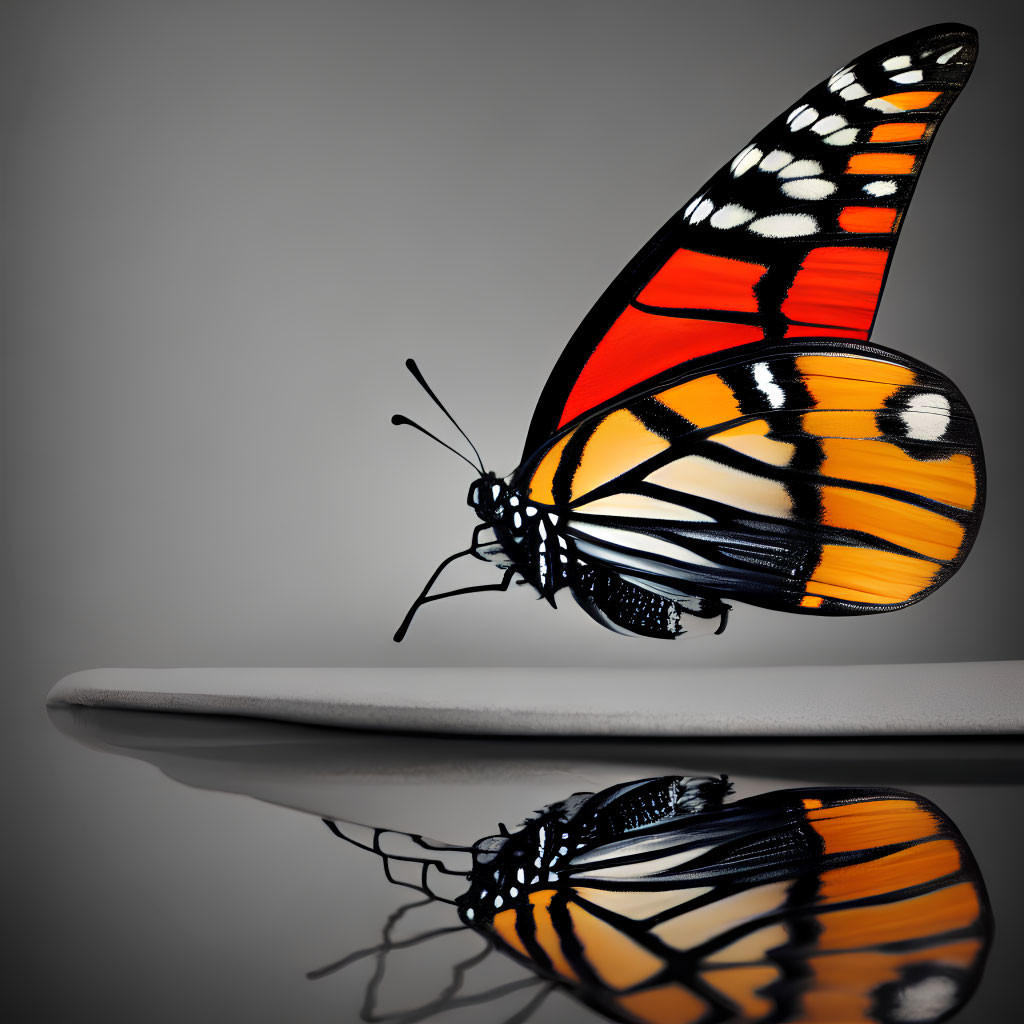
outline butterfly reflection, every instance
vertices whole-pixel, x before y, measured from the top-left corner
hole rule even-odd
[[[723,778],[662,777],[625,783],[594,794],[581,792],[544,809],[517,830],[482,839],[469,848],[450,846],[410,834],[327,822],[335,834],[380,856],[389,879],[456,907],[462,928],[486,940],[481,951],[455,966],[452,981],[436,1000],[414,1011],[380,1017],[375,1009],[387,956],[399,946],[392,933],[407,907],[391,916],[382,943],[310,975],[319,977],[372,953],[379,965],[362,1013],[365,1020],[411,1021],[472,1003],[503,999],[516,990],[530,989],[530,999],[507,1020],[525,1021],[553,989],[560,988],[610,1019],[642,1024],[919,1022],[943,1021],[967,1001],[979,980],[991,933],[991,916],[981,876],[963,837],[942,811],[921,797],[899,790],[831,788],[782,790],[727,803],[731,785]],[[531,969],[529,978],[469,997],[462,994],[466,977],[495,949]],[[453,922],[404,941],[404,945],[433,940],[460,927]]]

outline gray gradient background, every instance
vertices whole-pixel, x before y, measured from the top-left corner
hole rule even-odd
[[[245,999],[249,1020],[282,1020],[262,961],[278,963],[267,928],[300,928],[322,904],[322,877],[337,854],[289,812],[181,789],[146,767],[75,747],[48,727],[41,705],[48,688],[68,671],[104,665],[739,665],[1019,658],[1024,652],[1017,612],[1020,565],[1020,10],[1001,3],[389,3],[45,2],[0,4],[2,419],[1,627],[8,656],[2,753],[13,842],[3,849],[21,894],[6,910],[19,941],[13,973],[52,1011],[13,1019],[127,1020],[224,1019],[190,1005],[200,979],[214,986],[223,1007]],[[564,343],[596,297],[650,234],[782,107],[852,56],[888,37],[940,20],[966,20],[981,31],[979,67],[940,133],[905,225],[874,338],[933,364],[957,381],[978,414],[989,468],[989,508],[974,552],[956,579],[921,605],[889,616],[820,621],[739,607],[726,637],[671,645],[627,640],[600,629],[567,599],[556,613],[522,590],[428,606],[403,646],[389,637],[428,572],[469,538],[468,468],[425,439],[387,423],[399,409],[440,429],[443,421],[401,366],[413,354],[496,471],[513,469],[539,390]],[[161,970],[165,957],[191,950],[185,986]],[[138,930],[157,921],[162,939],[136,950]],[[287,869],[322,857],[317,883]],[[236,980],[253,972],[253,990],[240,993]],[[205,907],[218,924],[195,925]]]

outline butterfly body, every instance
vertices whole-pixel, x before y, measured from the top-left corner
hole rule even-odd
[[[551,374],[530,424],[521,465],[506,481],[485,473],[469,501],[495,536],[468,552],[496,561],[550,600],[564,587],[595,620],[619,633],[661,638],[722,630],[730,598],[767,608],[817,615],[851,615],[893,610],[915,603],[949,579],[964,561],[976,535],[985,499],[981,442],[972,412],[956,386],[936,369],[869,340],[900,227],[938,123],[964,86],[976,56],[976,34],[965,26],[939,25],[894,40],[845,65],[766,127],[648,242],[613,282],[577,329]]]

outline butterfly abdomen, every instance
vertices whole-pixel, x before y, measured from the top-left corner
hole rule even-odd
[[[618,573],[606,571],[580,560],[576,567],[572,592],[578,603],[597,621],[618,632],[653,638],[675,639],[687,633],[722,630],[726,607],[718,598],[703,598],[676,591],[675,598],[652,590],[638,581],[634,582]]]

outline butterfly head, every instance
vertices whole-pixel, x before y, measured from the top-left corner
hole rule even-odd
[[[508,513],[510,493],[508,485],[493,472],[487,472],[471,485],[467,499],[468,503],[482,521],[489,524],[499,522],[505,518]]]

